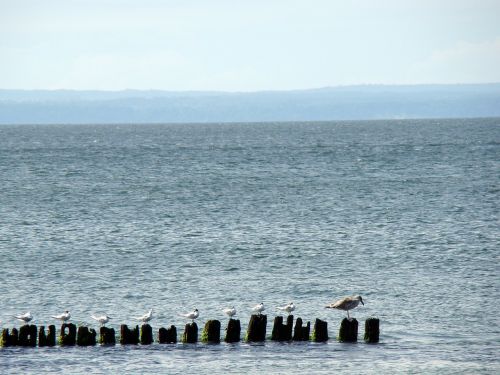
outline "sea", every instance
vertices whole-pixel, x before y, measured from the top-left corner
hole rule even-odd
[[[36,325],[59,324],[50,316],[69,310],[76,325],[100,326],[89,316],[106,313],[113,318],[106,326],[137,325],[137,318],[153,308],[155,340],[159,327],[177,326],[179,338],[188,322],[181,314],[198,308],[200,330],[207,320],[220,319],[223,337],[228,318],[220,310],[235,305],[244,337],[253,306],[263,301],[268,318],[267,335],[271,334],[273,318],[281,313],[275,307],[294,301],[294,316],[313,323],[316,318],[328,321],[329,342],[239,343],[93,347],[0,348],[0,374],[248,374],[356,374],[361,373],[500,374],[500,316],[497,305],[500,298],[500,118],[460,119],[265,123],[66,125],[0,125],[0,328],[20,327],[13,315],[31,311]],[[360,294],[365,302],[350,313],[359,321],[359,341],[353,345],[335,340],[345,312],[324,307],[341,297]],[[380,319],[380,343],[363,343],[364,321],[372,316]]]

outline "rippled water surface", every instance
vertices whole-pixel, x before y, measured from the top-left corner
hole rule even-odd
[[[364,319],[373,316],[381,318],[381,341],[379,345],[327,343],[186,345],[153,345],[149,347],[0,349],[0,373],[198,373],[324,373],[341,372],[500,373],[500,316],[495,302],[500,298],[499,226],[500,166],[500,119],[473,120],[422,120],[332,123],[30,126],[0,126],[0,326],[9,328],[20,325],[10,316],[30,309],[38,325],[52,323],[50,316],[69,308],[75,323],[95,325],[89,315],[106,312],[113,317],[111,326],[134,323],[133,317],[155,309],[154,330],[174,323],[181,332],[185,322],[178,314],[197,307],[200,311],[199,326],[209,319],[221,319],[223,328],[227,322],[220,309],[234,304],[245,331],[253,304],[263,301],[267,307],[269,335],[276,307],[292,300],[298,306],[295,315],[307,320],[327,319],[331,338],[335,336],[344,313],[323,309],[326,302],[359,292],[367,303],[354,311],[362,335]]]

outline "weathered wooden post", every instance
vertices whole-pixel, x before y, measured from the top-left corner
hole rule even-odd
[[[140,333],[140,341],[141,345],[148,345],[152,344],[153,340],[153,334],[152,327],[148,324],[144,324],[141,326]]]
[[[37,342],[37,328],[36,326],[31,324],[31,325],[26,324],[22,326],[21,326],[19,330],[19,332],[18,345],[24,347],[35,347]]]
[[[365,322],[365,326],[364,341],[368,343],[378,343],[379,341],[379,336],[380,332],[379,327],[379,319],[375,318],[368,318]]]
[[[56,332],[55,325],[49,325],[48,328],[48,332],[46,335],[45,331],[45,327],[40,325],[39,329],[38,346],[41,347],[46,347],[44,346],[52,347],[56,345]]]
[[[304,327],[302,327],[302,320],[299,316],[299,318],[297,318],[294,330],[293,339],[295,341],[309,341],[310,329],[310,322],[307,322],[307,325]]]
[[[59,340],[61,346],[74,346],[76,343],[76,336],[77,330],[76,326],[72,323],[63,323],[61,327],[60,336]],[[68,333],[66,333],[66,329],[68,329]]]
[[[116,343],[116,339],[115,332],[114,328],[108,328],[103,326],[101,327],[100,328],[100,332],[99,343],[102,345],[115,345]]]
[[[358,328],[358,322],[355,318],[351,318],[350,320],[346,318],[344,318],[341,323],[338,336],[338,341],[343,342],[357,342]]]
[[[220,343],[220,333],[221,325],[220,321],[216,320],[208,320],[205,325],[201,336],[201,341],[207,343]]]
[[[177,330],[175,326],[171,325],[169,329],[163,328],[163,327],[159,329],[158,338],[159,343],[162,344],[173,343],[177,343]]]
[[[293,319],[294,319],[293,315],[288,315],[286,324],[283,324],[283,317],[279,316],[275,317],[272,333],[271,339],[274,341],[289,341],[292,339]]]
[[[96,338],[97,334],[96,331],[85,326],[79,326],[77,332],[77,345],[80,346],[92,346],[96,345]]]
[[[324,342],[328,341],[329,337],[328,336],[328,325],[326,321],[323,321],[319,319],[316,319],[315,322],[312,335],[311,340],[315,342]]]
[[[122,324],[120,327],[120,344],[125,345],[137,345],[139,342],[139,328],[136,324],[136,327],[132,329],[129,329],[127,325]]]
[[[0,338],[0,346],[3,347],[17,346],[18,344],[18,340],[19,334],[17,329],[13,328],[9,334],[9,329],[6,328],[2,330],[2,334]]]
[[[228,343],[240,342],[241,329],[240,320],[230,319],[227,326],[226,331],[225,342]]]
[[[184,332],[182,338],[182,342],[185,343],[196,343],[198,340],[198,328],[197,323],[194,322],[186,324]]]
[[[260,315],[251,315],[248,327],[246,340],[249,342],[260,342],[265,341],[266,328],[267,324],[267,315],[263,315],[259,314]]]

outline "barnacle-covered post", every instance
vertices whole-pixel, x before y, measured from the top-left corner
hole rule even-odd
[[[209,343],[220,343],[220,333],[221,325],[220,321],[216,320],[208,320],[205,325],[202,333],[201,340],[202,342]]]
[[[379,319],[375,318],[368,318],[365,322],[365,326],[364,341],[368,343],[378,343],[379,341],[379,336],[380,332],[379,325]]]
[[[323,321],[319,319],[316,319],[315,322],[311,340],[315,342],[325,342],[329,339],[328,334],[328,325],[326,321]]]
[[[338,341],[343,342],[357,342],[358,330],[358,322],[355,318],[347,319],[349,318],[344,318],[341,323],[338,336]]]
[[[171,325],[169,329],[163,328],[163,327],[159,329],[158,338],[159,343],[161,344],[172,343],[176,343],[177,341],[177,330],[175,326]]]
[[[267,322],[267,315],[263,315],[259,314],[257,315],[255,314],[251,316],[248,327],[246,340],[249,342],[260,342],[265,341],[266,330]]]
[[[240,320],[230,319],[227,326],[226,330],[225,343],[229,343],[240,342],[241,328]]]
[[[197,323],[193,322],[185,325],[185,329],[182,338],[182,342],[185,343],[196,343],[198,340],[198,328]]]

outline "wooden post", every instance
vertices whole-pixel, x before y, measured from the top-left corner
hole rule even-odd
[[[341,323],[340,329],[339,330],[338,341],[343,342],[357,342],[358,328],[358,321],[352,317],[351,320],[344,318]]]
[[[39,347],[43,347],[47,346],[47,336],[45,332],[45,326],[41,326],[39,327],[38,340],[38,345]]]
[[[196,343],[198,340],[198,328],[197,323],[194,322],[186,324],[184,334],[183,332],[182,341],[184,343]]]
[[[77,326],[72,323],[63,323],[61,327],[60,336],[60,345],[63,346],[74,346],[76,343],[76,335],[77,331],[76,327]],[[68,329],[68,333],[66,333],[66,329]]]
[[[176,343],[177,341],[177,331],[175,326],[171,325],[169,329],[163,328],[163,327],[159,329],[158,340],[160,344],[172,343]]]
[[[114,328],[108,328],[104,326],[100,327],[100,334],[99,343],[102,345],[115,345],[116,343],[115,331]]]
[[[127,325],[122,324],[120,327],[120,344],[125,345],[137,345],[139,342],[139,328],[136,324],[136,327],[132,329],[129,329]]]
[[[309,341],[310,329],[310,322],[307,322],[307,325],[304,327],[302,327],[302,320],[299,316],[299,318],[297,318],[294,330],[293,339],[295,341]]]
[[[311,339],[315,342],[326,342],[328,339],[328,326],[326,321],[323,321],[319,319],[316,319],[315,322],[313,331]]]
[[[2,334],[0,338],[0,346],[3,347],[17,346],[18,344],[18,340],[19,334],[17,329],[13,328],[9,334],[9,329],[6,328],[2,330]]]
[[[35,347],[37,342],[37,327],[34,325],[30,325],[26,324],[22,326],[21,325],[19,332],[18,346],[29,347]]]
[[[97,334],[95,330],[84,326],[79,326],[77,332],[77,345],[80,346],[92,346],[96,345],[96,338]]]
[[[251,315],[248,327],[247,334],[247,338],[246,338],[248,342],[260,342],[265,341],[266,328],[267,324],[267,315],[262,315]]]
[[[271,339],[274,341],[290,341],[292,337],[293,319],[294,319],[293,315],[288,315],[286,324],[283,324],[283,317],[279,316],[275,317],[272,333]]]
[[[240,342],[241,329],[240,320],[230,319],[227,326],[226,331],[225,342],[228,343]]]
[[[220,333],[221,325],[220,321],[216,320],[208,320],[205,325],[201,336],[201,341],[207,343],[220,343]]]
[[[378,343],[379,341],[379,332],[380,334],[379,325],[379,319],[375,318],[368,318],[365,322],[365,328],[364,341],[368,343]]]
[[[56,334],[55,325],[49,325],[48,328],[48,332],[46,335],[45,331],[45,327],[40,325],[39,329],[38,346],[41,347],[46,347],[44,346],[52,347],[56,345]]]
[[[141,345],[150,345],[153,341],[153,334],[152,327],[148,324],[144,324],[141,326],[140,333],[140,341]]]

